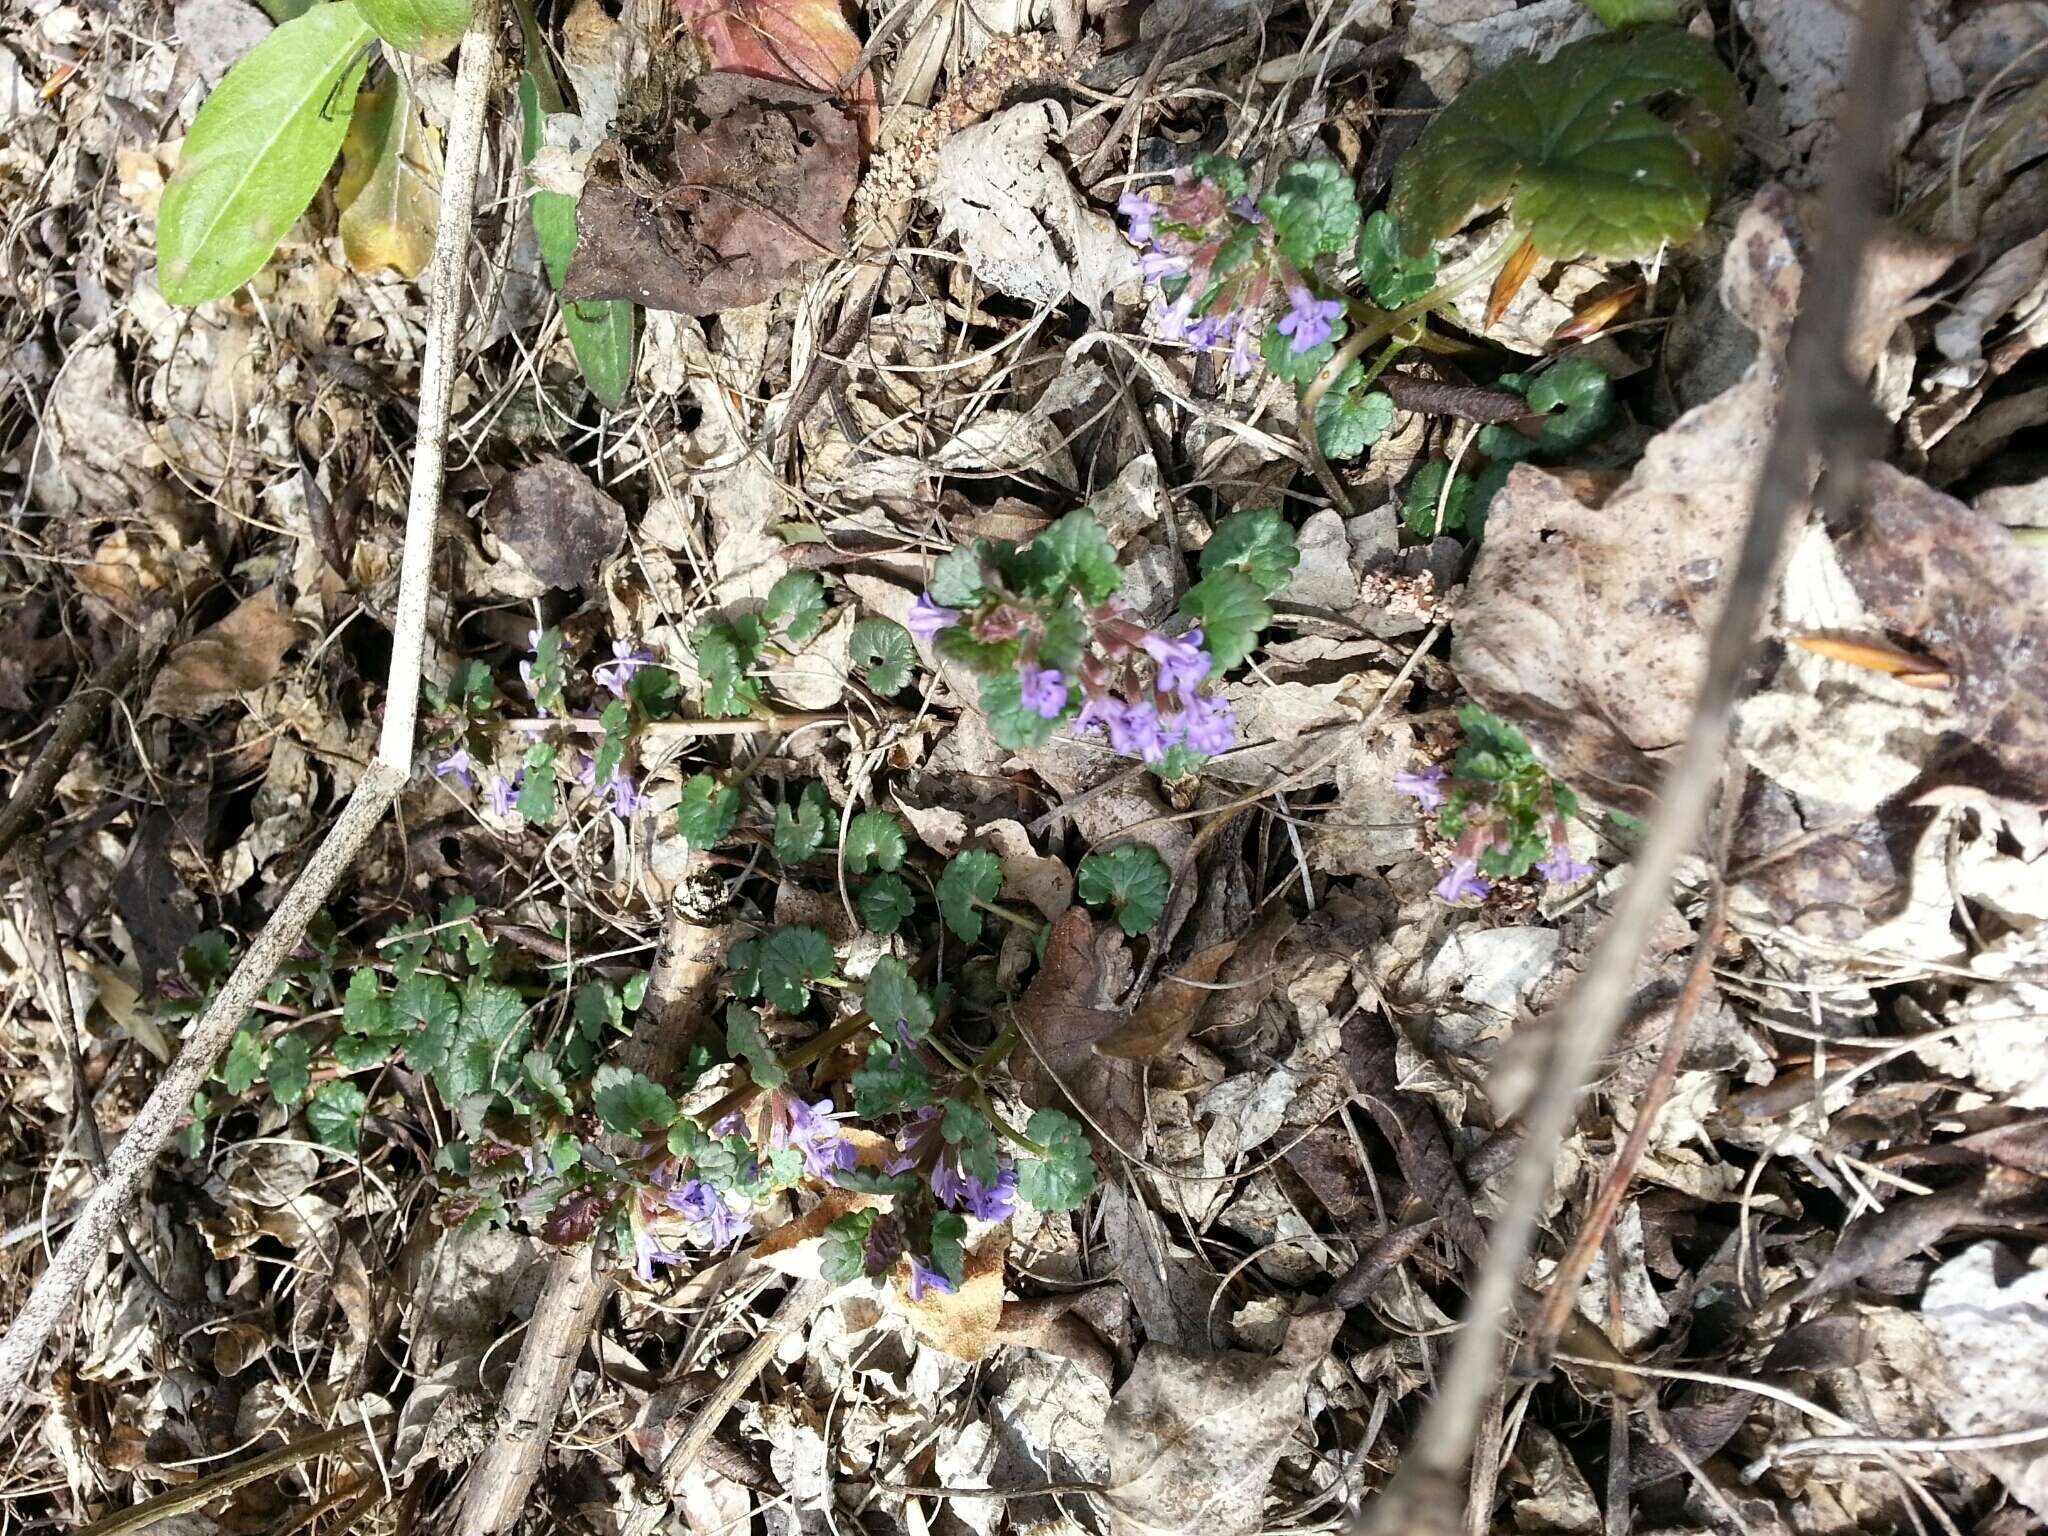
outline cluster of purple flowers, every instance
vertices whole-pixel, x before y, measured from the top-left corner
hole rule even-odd
[[[992,1184],[964,1170],[957,1154],[947,1151],[941,1131],[942,1111],[936,1107],[918,1110],[898,1135],[898,1153],[884,1164],[884,1171],[892,1175],[915,1171],[926,1179],[937,1202],[946,1209],[963,1212],[983,1221],[995,1222],[1007,1219],[1017,1211],[1016,1173],[1013,1161],[1006,1156],[998,1157],[998,1176]]]
[[[649,1226],[650,1220],[680,1215],[691,1239],[699,1245],[714,1250],[732,1245],[751,1233],[751,1208],[694,1177],[676,1185],[673,1175],[658,1169],[640,1195],[638,1217],[634,1224],[636,1274],[644,1282],[652,1282],[656,1268],[683,1262],[687,1254],[663,1246],[661,1237]]]
[[[1080,703],[1069,728],[1076,735],[1102,729],[1113,749],[1157,766],[1176,745],[1207,757],[1229,750],[1236,738],[1236,716],[1229,706],[1201,691],[1214,665],[1199,626],[1176,638],[1133,623],[1121,599],[1114,598],[1081,616],[1089,634],[1077,677],[1041,664],[1032,650],[1031,617],[1000,601],[968,622],[977,639],[1024,638],[1028,654],[1018,663],[1020,705],[1049,721],[1065,715],[1078,691]],[[969,619],[961,610],[938,604],[921,593],[909,616],[908,628],[928,645],[939,632]],[[1150,680],[1143,675],[1139,658],[1149,659]]]
[[[1234,376],[1250,373],[1275,288],[1284,294],[1287,306],[1276,323],[1294,353],[1304,353],[1329,340],[1344,307],[1340,301],[1318,299],[1278,252],[1267,220],[1250,197],[1232,197],[1214,181],[1183,169],[1173,182],[1144,191],[1125,190],[1116,206],[1126,220],[1127,239],[1141,248],[1139,271],[1144,281],[1161,287],[1147,318],[1159,340],[1226,354]],[[1256,253],[1243,261],[1241,248],[1245,230],[1252,230]],[[1217,282],[1214,268],[1229,246],[1233,264]],[[1198,316],[1196,306],[1206,297],[1206,306]]]
[[[1480,810],[1467,813],[1465,828],[1453,844],[1450,864],[1433,890],[1440,901],[1455,905],[1470,899],[1484,901],[1492,892],[1492,882],[1479,872],[1480,859],[1488,849],[1505,847],[1508,841],[1496,819]],[[1564,817],[1553,810],[1550,819],[1548,855],[1533,866],[1549,883],[1569,885],[1597,872],[1596,865],[1576,859],[1571,852]],[[1415,799],[1425,812],[1443,808],[1450,790],[1451,778],[1444,763],[1434,763],[1418,771],[1398,771],[1392,779],[1394,789]]]

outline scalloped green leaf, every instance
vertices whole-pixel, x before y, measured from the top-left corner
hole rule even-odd
[[[815,634],[827,611],[827,603],[822,581],[813,571],[799,570],[786,573],[772,585],[765,599],[762,616],[771,631],[781,631],[791,643],[801,645]]]
[[[1088,854],[1079,864],[1076,887],[1083,901],[1094,907],[1108,906],[1127,935],[1135,936],[1148,930],[1158,921],[1171,890],[1171,875],[1163,859],[1152,847],[1142,844],[1125,844],[1107,851]]]
[[[1003,878],[1000,858],[987,849],[965,849],[954,855],[943,871],[935,892],[946,926],[963,941],[973,944],[981,935],[984,917],[976,902],[993,902],[1001,891]]]
[[[1218,523],[1200,555],[1199,566],[1204,575],[1224,567],[1239,570],[1270,596],[1285,587],[1299,564],[1300,554],[1295,532],[1276,508],[1260,507],[1231,513]]]
[[[1592,37],[1569,45],[1545,63],[1524,56],[1468,86],[1439,114],[1398,168],[1391,205],[1408,255],[1420,257],[1432,242],[1503,203],[1540,254],[1552,258],[1645,256],[1700,229],[1725,178],[1741,109],[1740,89],[1707,42],[1675,29],[1654,28]],[[1691,111],[1658,113],[1672,99],[1690,103]]]
[[[193,305],[226,295],[255,274],[310,203],[339,153],[376,34],[354,4],[344,1],[317,5],[269,34],[237,62],[207,98],[184,141],[179,166],[163,189],[157,231],[159,292],[172,304]]]
[[[1180,610],[1203,626],[1204,643],[1214,659],[1212,675],[1220,675],[1241,662],[1248,655],[1260,632],[1272,621],[1272,611],[1257,583],[1242,571],[1226,566],[1209,572],[1183,596]]]
[[[901,625],[884,617],[872,616],[856,623],[848,635],[849,663],[863,672],[863,682],[876,693],[884,696],[896,693],[908,682],[915,651],[911,637]]]
[[[900,868],[909,848],[901,822],[888,811],[865,811],[853,817],[846,827],[844,848],[847,868],[854,874],[865,874],[875,870],[890,871]]]

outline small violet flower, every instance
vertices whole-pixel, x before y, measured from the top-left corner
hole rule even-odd
[[[1198,626],[1177,640],[1149,632],[1142,641],[1143,648],[1157,665],[1157,688],[1161,693],[1174,692],[1189,694],[1207,678],[1213,660],[1203,647],[1203,632]]]
[[[916,638],[929,646],[937,633],[958,623],[963,615],[959,610],[937,604],[926,594],[921,593],[910,611],[907,627]]]
[[[940,1204],[949,1208],[958,1208],[965,1203],[969,1190],[969,1178],[949,1159],[942,1156],[931,1170],[929,1181],[934,1197]]]
[[[486,806],[495,816],[508,817],[513,814],[517,798],[518,786],[516,779],[509,779],[501,774],[492,774],[484,787],[484,801]]]
[[[687,1255],[662,1248],[656,1235],[640,1227],[635,1234],[635,1273],[643,1283],[652,1283],[657,1266],[669,1266],[684,1262]]]
[[[628,641],[615,639],[612,643],[613,661],[596,666],[592,671],[593,678],[616,698],[624,698],[629,683],[639,670],[653,661],[653,653],[637,649]]]
[[[1490,882],[1478,874],[1476,858],[1456,860],[1435,887],[1436,897],[1448,904],[1457,904],[1469,896],[1483,900],[1489,895],[1491,888]]]
[[[1185,339],[1191,319],[1193,292],[1186,292],[1170,304],[1156,300],[1151,316],[1156,334],[1163,342],[1179,342]]]
[[[1153,201],[1143,193],[1127,190],[1119,198],[1116,209],[1128,222],[1128,238],[1135,244],[1149,244],[1155,239],[1153,223],[1157,210]]]
[[[1252,326],[1240,325],[1236,331],[1230,352],[1229,365],[1233,376],[1241,378],[1250,373],[1253,366],[1255,345]]]
[[[853,1168],[856,1161],[855,1148],[840,1134],[839,1123],[843,1116],[834,1116],[832,1099],[826,1098],[813,1105],[796,1098],[788,1103],[788,1126],[777,1128],[772,1135],[774,1146],[801,1150],[807,1174],[832,1182],[838,1173]]]
[[[1059,669],[1034,667],[1027,664],[1020,668],[1020,704],[1045,719],[1056,719],[1066,707],[1069,686]]]
[[[1072,723],[1071,732],[1076,735],[1099,728],[1107,728],[1112,720],[1116,719],[1127,706],[1120,699],[1107,695],[1090,695],[1084,698],[1082,707]]]
[[[994,1184],[986,1184],[971,1175],[965,1178],[965,1206],[968,1212],[978,1219],[991,1222],[1008,1219],[1017,1209],[1016,1191],[1017,1177],[1014,1165],[1003,1168]]]
[[[640,792],[631,775],[619,769],[607,780],[606,795],[613,813],[622,820],[628,820],[639,811],[645,809],[649,803],[648,798]]]
[[[724,1195],[699,1180],[692,1179],[667,1197],[668,1204],[692,1224],[693,1235],[710,1247],[720,1248],[736,1241],[751,1232],[751,1223],[746,1214],[730,1205]]]
[[[1113,749],[1121,753],[1137,756],[1149,764],[1163,760],[1170,742],[1163,730],[1160,717],[1154,705],[1137,703],[1125,707],[1105,720]]]
[[[1228,750],[1235,743],[1236,723],[1234,712],[1220,701],[1203,697],[1191,697],[1180,717],[1181,735],[1189,749],[1207,756],[1213,756]]]
[[[946,1294],[952,1294],[956,1287],[944,1274],[917,1256],[911,1256],[911,1272],[908,1291],[909,1299],[914,1302],[922,1300],[927,1288]]]
[[[1277,330],[1290,337],[1290,350],[1296,354],[1304,353],[1328,340],[1333,332],[1331,322],[1342,314],[1343,305],[1337,300],[1317,300],[1307,288],[1298,286],[1287,289],[1291,309],[1278,321]]]
[[[1177,253],[1154,247],[1140,256],[1138,265],[1140,277],[1146,281],[1155,283],[1167,279],[1187,275],[1190,269],[1187,258]]]
[[[908,1171],[917,1165],[941,1132],[942,1111],[936,1107],[927,1107],[916,1112],[898,1134],[898,1154],[885,1163],[883,1172],[892,1176]]]
[[[1446,768],[1438,762],[1418,772],[1402,770],[1393,775],[1392,784],[1396,791],[1415,798],[1423,810],[1436,810],[1443,804],[1445,798],[1444,785],[1448,776]]]
[[[1553,843],[1549,856],[1534,866],[1552,884],[1567,885],[1597,872],[1597,866],[1591,863],[1575,860],[1566,843]]]
[[[453,777],[467,788],[474,790],[477,784],[473,761],[465,746],[458,743],[448,754],[433,765],[433,771],[437,777]]]

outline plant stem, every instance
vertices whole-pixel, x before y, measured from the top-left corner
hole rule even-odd
[[[1046,924],[998,903],[971,898],[973,906],[1004,919],[1036,936],[1044,931]]]

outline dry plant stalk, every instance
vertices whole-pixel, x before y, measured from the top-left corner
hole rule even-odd
[[[496,69],[497,0],[478,0],[460,51],[434,254],[426,282],[429,304],[419,390],[419,432],[415,445],[385,712],[378,753],[326,836],[185,1041],[107,1162],[103,1177],[79,1208],[76,1221],[0,1342],[0,1377],[8,1402],[25,1397],[49,1333],[67,1312],[174,1134],[191,1100],[239,1028],[249,1008],[292,950],[411,775],[438,513],[442,495],[450,400],[486,106]]]
[[[1524,1261],[1529,1253],[1557,1151],[1578,1111],[1580,1090],[1611,1041],[1629,997],[1636,965],[1665,906],[1679,861],[1691,850],[1722,768],[1729,727],[1787,526],[1807,495],[1813,463],[1826,465],[1816,500],[1822,510],[1847,507],[1871,447],[1872,412],[1861,381],[1848,373],[1846,345],[1868,250],[1876,231],[1903,16],[1902,0],[1874,0],[1864,8],[1818,249],[1830,262],[1826,282],[1808,283],[1788,351],[1783,401],[1722,613],[1715,624],[1690,732],[1672,768],[1626,885],[1574,992],[1555,1013],[1554,1049],[1527,1109],[1520,1156],[1443,1376],[1399,1473],[1353,1527],[1376,1536],[1457,1529],[1454,1492],[1506,1355],[1502,1345]]]

